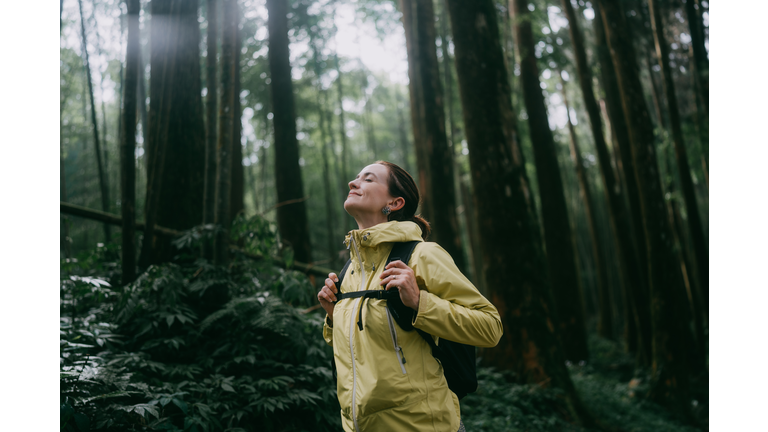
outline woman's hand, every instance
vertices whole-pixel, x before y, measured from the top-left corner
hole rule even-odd
[[[334,307],[334,303],[337,299],[335,294],[339,291],[334,283],[339,281],[335,273],[329,273],[328,277],[325,281],[325,286],[318,292],[318,299],[320,304],[327,313],[329,320],[329,324],[332,324]]]
[[[405,306],[418,311],[420,295],[419,288],[413,270],[401,261],[397,260],[392,262],[386,266],[380,277],[382,281],[379,285],[384,285],[386,290],[395,288],[399,290],[401,300]]]

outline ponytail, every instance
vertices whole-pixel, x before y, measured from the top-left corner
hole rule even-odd
[[[376,163],[386,166],[389,170],[388,186],[390,195],[394,197],[402,197],[405,201],[405,205],[401,209],[391,212],[388,216],[388,221],[396,220],[399,221],[411,221],[417,224],[420,228],[422,232],[422,238],[426,241],[431,232],[430,224],[420,215],[416,215],[415,213],[421,201],[420,194],[415,182],[409,173],[394,163],[383,161],[377,161]]]
[[[426,241],[428,237],[431,233],[431,228],[429,222],[427,221],[419,215],[415,215],[410,219],[414,222],[418,224],[421,229],[422,233],[422,238]]]

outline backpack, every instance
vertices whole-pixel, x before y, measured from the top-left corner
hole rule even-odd
[[[390,313],[402,330],[407,331],[416,330],[429,345],[433,355],[443,366],[444,373],[449,389],[461,399],[468,394],[476,391],[477,385],[475,350],[474,346],[459,343],[441,338],[437,346],[431,335],[419,329],[415,329],[412,324],[416,311],[404,305],[397,290],[372,290],[340,293],[340,287],[352,259],[349,259],[338,276],[339,281],[335,283],[338,289],[337,302],[349,298],[363,297],[381,299],[385,299]],[[399,260],[407,265],[414,249],[419,241],[394,243],[386,264]],[[335,375],[335,361],[333,361],[334,377]]]

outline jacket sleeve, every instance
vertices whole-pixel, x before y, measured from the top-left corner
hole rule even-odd
[[[333,346],[333,330],[332,326],[329,325],[328,315],[326,313],[326,316],[324,320],[323,329],[323,337],[327,344],[331,346]]]
[[[502,336],[503,328],[498,311],[457,268],[450,255],[436,243],[424,242],[417,246],[410,263],[421,291],[418,310],[413,322],[414,327],[422,330],[434,336],[456,342],[479,347],[495,347]]]

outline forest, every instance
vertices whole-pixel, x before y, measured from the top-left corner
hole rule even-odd
[[[325,314],[316,297],[329,272],[338,272],[350,256],[343,237],[358,225],[343,209],[350,182],[361,168],[380,159],[401,165],[417,181],[422,197],[419,213],[433,226],[430,240],[439,244],[500,314],[505,332],[497,347],[477,349],[479,390],[461,400],[461,418],[468,431],[709,431],[709,1],[697,0],[60,0],[59,91],[60,122],[59,361],[60,431],[337,431],[342,429],[330,348],[321,338]]]

